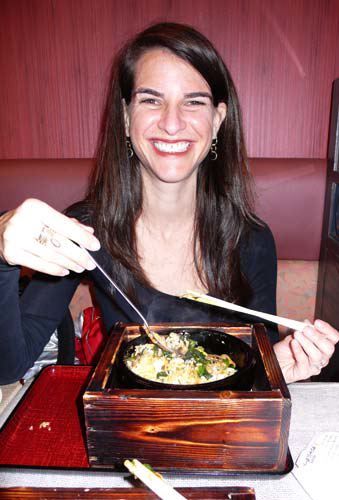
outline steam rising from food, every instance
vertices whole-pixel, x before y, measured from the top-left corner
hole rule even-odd
[[[149,343],[135,346],[134,350],[125,357],[124,361],[128,368],[134,373],[145,379],[168,384],[177,384],[184,385],[199,384],[216,381],[230,376],[237,372],[235,363],[227,354],[217,355],[209,355],[202,346],[201,346],[186,333],[182,334],[171,332],[164,340],[168,347],[180,352],[180,356],[164,350],[153,344]]]

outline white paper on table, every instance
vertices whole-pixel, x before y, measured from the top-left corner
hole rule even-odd
[[[292,473],[310,497],[314,500],[334,499],[339,489],[339,432],[323,432],[315,435],[306,448],[302,451],[297,459]]]

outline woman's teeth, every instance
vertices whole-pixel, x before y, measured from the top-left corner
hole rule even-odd
[[[155,148],[162,152],[171,153],[179,153],[187,151],[190,145],[190,143],[185,141],[181,141],[181,142],[172,143],[158,142],[154,142],[154,144]]]

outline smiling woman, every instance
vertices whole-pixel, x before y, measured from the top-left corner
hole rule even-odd
[[[9,383],[21,377],[36,359],[61,320],[84,271],[94,284],[93,288],[107,331],[118,321],[138,322],[134,312],[112,292],[84,249],[96,251],[96,259],[127,295],[134,300],[149,323],[175,322],[240,322],[249,320],[224,310],[216,310],[202,304],[188,303],[177,297],[189,288],[260,311],[275,314],[276,260],[274,241],[269,228],[253,214],[251,181],[243,135],[239,102],[231,76],[220,56],[209,41],[192,27],[173,23],[162,23],[151,26],[126,43],[115,59],[98,146],[97,159],[86,198],[62,215],[44,203],[32,199],[0,217],[0,308],[0,383]],[[318,321],[275,344],[275,351],[287,382],[293,381],[319,373],[320,367],[326,365],[339,338],[339,333],[327,323]],[[20,264],[42,272],[35,277],[19,301],[17,284]],[[277,330],[267,323],[271,342],[277,342]]]

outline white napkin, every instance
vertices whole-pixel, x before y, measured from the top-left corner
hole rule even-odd
[[[339,432],[323,432],[315,435],[307,446],[300,454],[295,463],[295,466],[292,472],[303,488],[313,500],[335,499],[338,493],[339,487]]]

